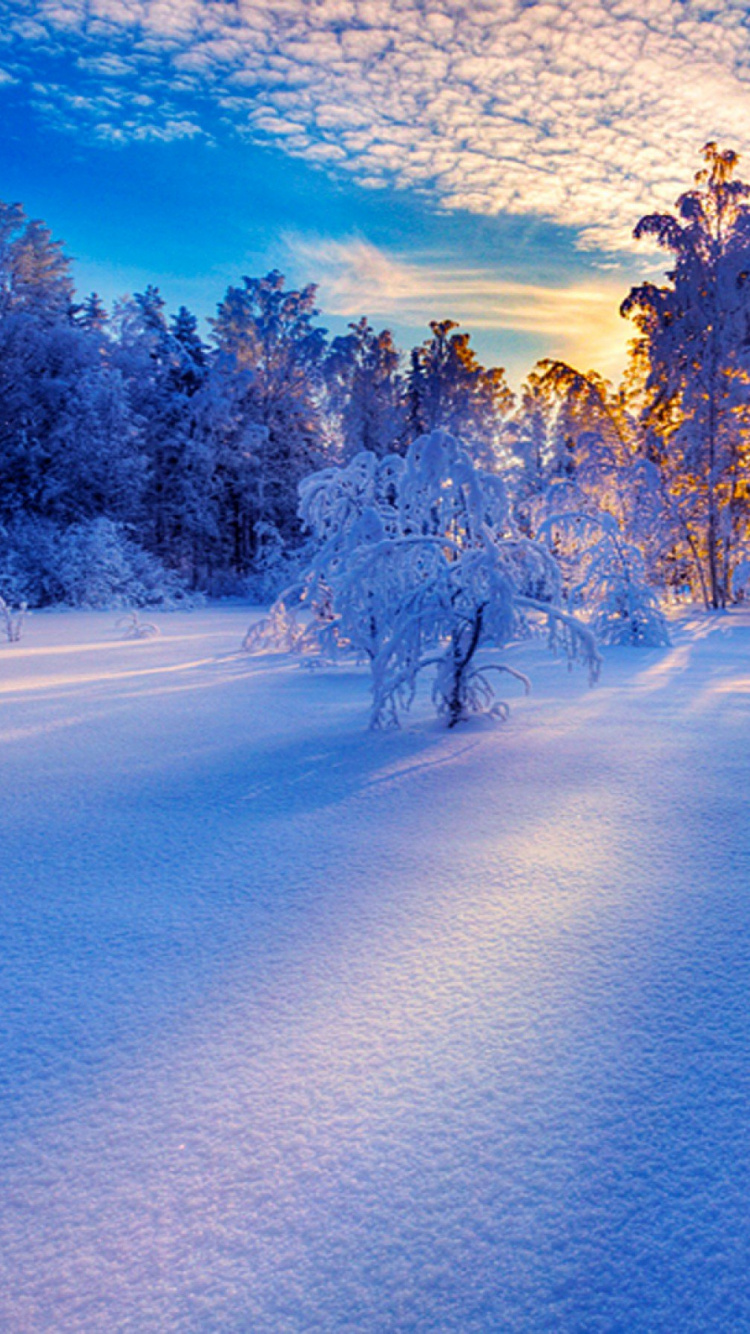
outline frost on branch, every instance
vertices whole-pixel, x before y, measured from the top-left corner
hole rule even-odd
[[[27,604],[23,602],[15,609],[0,596],[0,617],[7,642],[12,643],[20,641],[25,617],[27,612]]]
[[[118,619],[115,627],[123,630],[123,639],[144,639],[158,637],[160,633],[159,627],[153,622],[141,620],[138,611],[134,609],[124,616]]]
[[[670,642],[666,621],[659,607],[656,593],[646,582],[643,557],[635,546],[625,541],[615,518],[607,513],[593,514],[577,511],[551,516],[540,529],[540,536],[565,549],[572,574],[568,596],[571,607],[583,609],[599,642],[606,644],[652,647],[667,646]]]
[[[541,544],[509,537],[506,497],[500,478],[477,469],[461,443],[447,432],[437,431],[415,440],[404,457],[359,453],[346,468],[329,468],[306,479],[301,488],[301,515],[320,545],[298,599],[313,612],[303,635],[313,635],[321,653],[350,652],[370,664],[373,700],[371,726],[397,725],[401,711],[410,707],[422,671],[433,669],[432,702],[450,726],[478,712],[504,717],[508,706],[494,695],[497,674],[508,673],[528,688],[528,679],[496,658],[496,653],[514,637],[530,632],[541,616],[554,643],[588,665],[591,680],[598,674],[599,657],[592,631],[559,605],[560,581],[554,558]],[[246,647],[274,646],[287,651],[296,647],[295,622],[289,622],[288,597],[274,609],[264,626],[251,629]]]
[[[750,559],[745,558],[740,561],[734,572],[733,585],[733,590],[736,601],[740,602],[750,600]]]
[[[270,608],[268,615],[250,625],[241,644],[242,650],[250,653],[261,652],[271,647],[278,652],[298,654],[319,653],[320,647],[318,640],[318,622],[315,616],[311,624],[300,622],[300,606],[288,605],[289,598],[296,598],[299,604],[304,596],[304,585],[285,592]]]

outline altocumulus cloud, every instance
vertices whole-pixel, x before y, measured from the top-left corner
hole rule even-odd
[[[63,124],[87,116],[101,135],[113,137],[175,136],[202,132],[201,106],[207,105],[243,133],[278,143],[287,152],[351,174],[367,187],[390,185],[422,192],[444,209],[542,216],[578,229],[581,244],[617,250],[627,246],[637,211],[670,203],[689,178],[697,150],[709,136],[742,150],[750,121],[750,29],[745,3],[685,0],[427,0],[54,0],[42,0],[33,8],[12,0],[5,40],[8,77],[30,82],[34,52],[75,58],[77,86],[55,75],[32,91],[37,103]]]

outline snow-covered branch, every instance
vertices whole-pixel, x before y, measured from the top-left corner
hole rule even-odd
[[[462,443],[443,431],[417,439],[402,459],[357,456],[346,469],[328,469],[304,483],[302,511],[320,543],[299,603],[314,613],[302,630],[286,599],[276,604],[269,617],[249,630],[244,646],[251,650],[271,646],[289,652],[314,644],[320,652],[349,651],[370,663],[372,696],[371,726],[397,725],[400,714],[412,704],[421,674],[433,670],[432,700],[450,727],[478,712],[504,718],[508,706],[495,698],[491,674],[504,671],[527,687],[527,677],[494,657],[511,639],[528,629],[528,611],[542,612],[550,627],[550,639],[587,664],[591,681],[597,678],[600,660],[592,631],[558,604],[560,582],[552,555],[539,542],[509,537],[507,507],[499,480],[476,468]],[[327,616],[318,614],[324,597],[327,601]],[[381,472],[388,473],[388,488],[381,485]]]
[[[15,609],[0,596],[0,614],[7,642],[12,643],[20,641],[25,617],[27,613],[27,606],[24,601]]]

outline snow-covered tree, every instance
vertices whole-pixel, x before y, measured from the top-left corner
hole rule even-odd
[[[38,319],[58,319],[70,317],[73,307],[73,285],[68,258],[64,254],[61,242],[53,240],[50,230],[37,220],[28,220],[20,204],[7,204],[0,202],[0,318],[11,312],[33,314]]]
[[[633,511],[626,498],[631,480],[634,444],[633,429],[620,395],[613,392],[609,384],[594,372],[583,374],[562,361],[547,359],[537,363],[524,384],[514,424],[514,452],[517,464],[513,479],[515,517],[522,531],[533,536],[551,512],[567,509],[603,510],[620,517]]]
[[[58,244],[41,225],[25,224],[14,210],[16,232],[10,236],[7,207],[4,251],[0,266],[0,523],[13,525],[26,515],[64,526],[105,512],[116,521],[133,518],[139,499],[142,469],[138,455],[138,433],[124,380],[108,359],[101,331],[76,323],[67,264]]]
[[[272,523],[285,541],[298,537],[296,509],[297,487],[303,476],[321,463],[325,440],[319,397],[326,332],[315,325],[315,287],[311,285],[299,291],[285,290],[283,276],[276,270],[261,279],[244,278],[242,287],[230,287],[213,322],[213,334],[219,354],[214,367],[215,390],[220,388],[225,401],[221,445],[221,472],[223,487],[223,523],[231,534],[233,563],[238,571],[249,569],[257,549],[256,525]]]
[[[732,595],[732,573],[748,548],[750,501],[747,482],[750,453],[750,187],[736,177],[737,154],[709,142],[704,150],[705,168],[696,175],[695,187],[678,198],[677,213],[653,214],[640,219],[634,235],[652,237],[674,257],[665,287],[648,282],[632,289],[621,308],[639,330],[633,355],[646,365],[642,419],[646,452],[660,483],[661,565],[680,565],[710,607],[723,607]]]
[[[207,549],[215,539],[217,527],[214,451],[205,436],[201,393],[208,375],[208,352],[199,335],[195,317],[183,306],[169,322],[164,302],[157,288],[150,285],[144,292],[117,304],[113,319],[115,344],[109,355],[127,383],[131,408],[140,430],[140,453],[144,473],[141,510],[135,517],[143,544],[195,586],[200,580],[207,561]]]
[[[516,423],[515,455],[518,462],[511,475],[514,516],[521,532],[547,542],[559,563],[565,604],[583,608],[595,621],[598,636],[605,642],[664,642],[666,630],[655,593],[653,573],[644,557],[656,521],[653,481],[649,464],[638,452],[639,435],[626,390],[615,390],[595,372],[584,374],[560,361],[546,360],[538,363],[523,388]]]
[[[101,334],[105,329],[109,321],[108,313],[98,293],[92,292],[80,305],[74,308],[76,324],[81,328]]]
[[[380,456],[392,451],[396,442],[403,438],[406,421],[406,407],[399,352],[388,329],[376,333],[365,317],[349,326],[349,334],[333,339],[325,360],[325,378],[331,411],[338,425],[342,456],[346,460],[366,449]]]
[[[63,526],[36,516],[20,515],[0,533],[0,568],[5,600],[37,607],[58,604],[104,608],[138,605],[185,605],[185,592],[180,580],[163,566],[153,554],[144,550],[127,527],[102,516]]]
[[[477,464],[488,470],[496,469],[507,420],[513,405],[513,397],[502,368],[487,369],[480,364],[470,343],[470,334],[456,331],[459,326],[452,320],[430,321],[431,337],[412,351],[407,384],[407,428],[410,441],[439,428],[463,438]]]
[[[370,662],[373,698],[371,724],[377,727],[397,722],[400,711],[410,705],[421,672],[434,668],[432,699],[450,727],[477,711],[504,714],[506,706],[494,698],[493,675],[500,672],[520,675],[495,656],[537,613],[547,622],[552,639],[587,662],[592,678],[598,671],[599,658],[591,631],[559,605],[559,578],[554,560],[542,545],[507,536],[507,504],[501,478],[478,469],[464,446],[448,432],[434,431],[412,442],[404,458],[359,454],[345,469],[328,469],[307,479],[302,489],[301,514],[321,543],[302,595],[313,610],[316,641],[325,649],[350,650]],[[290,623],[277,615],[267,628],[270,642]],[[253,633],[252,648],[263,636]]]
[[[583,615],[600,644],[656,647],[668,645],[670,641],[667,623],[659,605],[658,596],[647,580],[644,558],[638,548],[624,538],[617,520],[606,512],[591,514],[581,511],[571,511],[549,516],[539,531],[539,540],[547,541],[556,552],[563,546],[568,573],[566,593],[568,607]]]
[[[28,605],[22,601],[17,608],[9,603],[0,595],[0,619],[7,643],[15,643],[20,641]]]

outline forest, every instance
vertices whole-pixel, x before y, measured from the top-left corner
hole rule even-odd
[[[711,143],[704,150],[704,166],[672,212],[641,217],[633,234],[656,242],[669,256],[663,286],[647,282],[624,294],[621,312],[633,327],[627,369],[620,385],[557,360],[539,361],[515,396],[502,368],[482,366],[466,333],[451,318],[432,321],[425,341],[406,352],[363,317],[332,339],[319,324],[315,284],[290,291],[278,270],[228,287],[204,339],[196,316],[183,306],[170,316],[156,285],[119,301],[108,311],[95,293],[78,300],[64,246],[17,204],[0,204],[0,594],[7,606],[186,605],[202,595],[242,594],[267,602],[315,561],[335,527],[339,538],[348,521],[310,506],[310,494],[356,494],[360,519],[380,487],[380,521],[396,504],[382,477],[413,471],[424,439],[443,440],[436,495],[456,494],[465,509],[473,478],[482,494],[472,525],[456,508],[433,523],[435,533],[453,532],[453,559],[485,541],[488,524],[507,571],[515,562],[515,591],[578,613],[602,641],[660,643],[665,633],[658,606],[663,599],[690,597],[713,609],[742,600],[750,586],[750,187],[737,175],[738,156]]]

